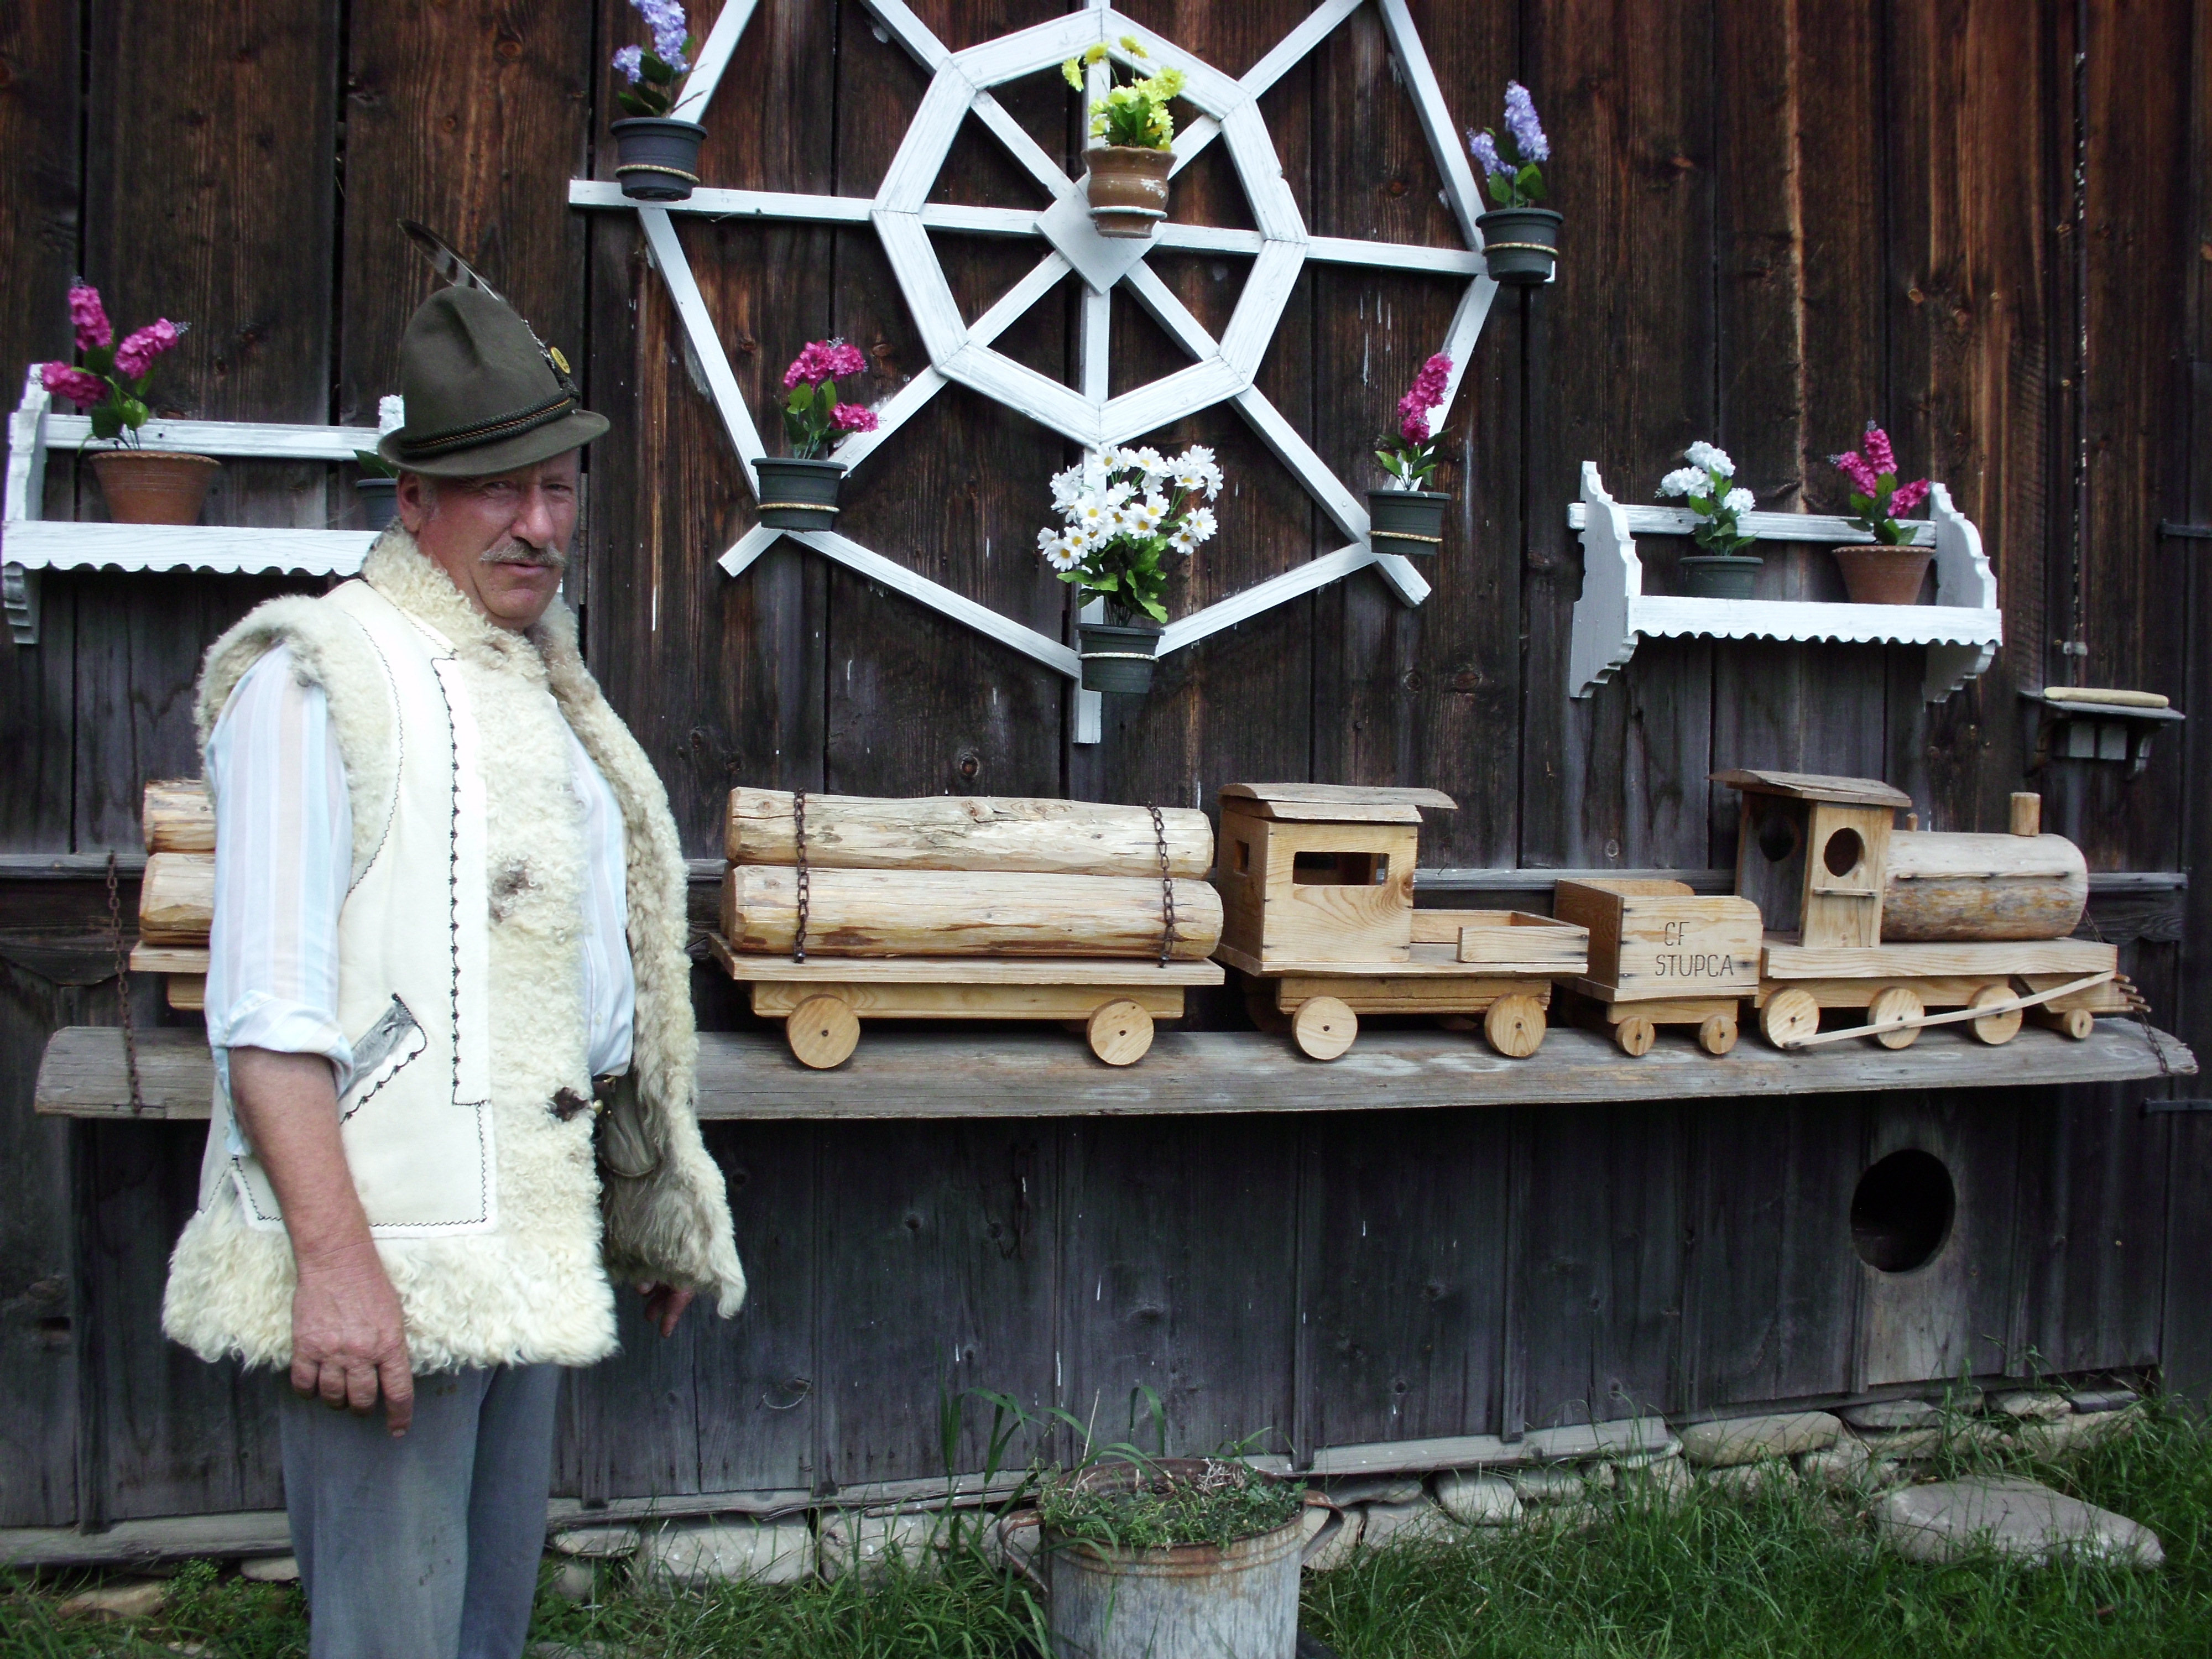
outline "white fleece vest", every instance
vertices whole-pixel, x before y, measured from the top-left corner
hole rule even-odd
[[[526,637],[498,629],[476,612],[401,530],[380,538],[356,581],[321,599],[283,598],[264,604],[210,650],[198,709],[203,744],[239,679],[271,647],[289,645],[297,674],[326,692],[354,807],[353,882],[339,915],[339,1018],[356,1054],[340,1095],[345,1155],[404,1312],[415,1370],[513,1363],[588,1364],[615,1347],[611,1273],[618,1283],[658,1279],[708,1292],[727,1317],[744,1295],[722,1179],[698,1135],[684,910],[684,868],[659,781],[575,654],[573,616],[558,604]],[[255,1158],[230,1157],[228,1103],[218,1088],[198,1209],[178,1242],[164,1306],[164,1330],[207,1359],[237,1353],[252,1364],[289,1364],[293,1261],[274,1194]],[[588,1094],[581,975],[582,809],[570,787],[564,720],[606,779],[623,812],[635,1006],[633,1056],[641,1176],[616,1175],[595,1163],[592,1114],[554,1109],[563,1090]]]

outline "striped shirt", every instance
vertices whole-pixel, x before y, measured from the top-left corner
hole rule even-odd
[[[227,1091],[228,1049],[245,1047],[325,1055],[334,1067],[341,1093],[353,1061],[350,1041],[337,1022],[338,915],[351,883],[353,828],[346,774],[324,690],[296,677],[288,647],[268,652],[238,683],[208,743],[207,768],[216,811],[216,888],[204,1008],[209,1038]],[[565,723],[572,785],[582,805],[586,865],[582,941],[583,1006],[590,1071],[597,1076],[626,1070],[632,1051],[635,983],[627,943],[626,848],[619,806],[604,777]]]

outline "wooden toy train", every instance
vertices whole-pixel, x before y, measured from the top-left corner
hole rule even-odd
[[[1742,769],[1714,775],[1742,796],[1735,895],[1704,896],[1675,881],[1589,878],[1558,882],[1553,915],[1416,908],[1413,887],[1423,811],[1455,805],[1436,790],[1304,784],[1231,784],[1222,792],[1219,845],[1203,811],[1054,800],[938,797],[897,800],[739,788],[730,795],[720,921],[707,946],[808,1066],[834,1067],[854,1053],[865,1019],[1024,1019],[1067,1024],[1106,1064],[1133,1065],[1151,1048],[1156,1022],[1184,1015],[1186,990],[1237,974],[1253,1023],[1326,1061],[1352,1048],[1363,1015],[1422,1015],[1482,1033],[1501,1055],[1524,1059],[1542,1044],[1556,1001],[1641,1056],[1663,1026],[1687,1027],[1711,1056],[1732,1049],[1747,1003],[1774,1046],[1797,1049],[1859,1036],[1901,1048],[1929,1026],[1958,1023],[1986,1044],[2008,1042],[2030,1016],[2080,1040],[2100,1014],[2143,1011],[2109,943],[2072,938],[2087,901],[2087,864],[2070,841],[2039,831],[2038,798],[2016,794],[2010,834],[1934,833],[1893,823],[1910,799],[1878,781]],[[166,973],[172,1006],[198,1007],[212,909],[215,821],[200,783],[149,784],[137,969]],[[1863,1011],[1863,1023],[1822,1031],[1825,1010]]]

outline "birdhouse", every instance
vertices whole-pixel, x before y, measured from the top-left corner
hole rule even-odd
[[[1889,840],[1895,811],[1911,806],[1908,794],[1874,780],[1746,769],[1717,772],[1713,778],[1741,792],[1736,891],[1759,906],[1769,933],[1796,933],[1805,947],[1870,947],[1880,945]]]
[[[1454,808],[1453,799],[1436,790],[1293,783],[1233,784],[1222,790],[1218,854],[1224,909],[1223,944],[1266,966],[1296,962],[1395,962],[1410,960],[1414,924],[1413,885],[1422,807]]]

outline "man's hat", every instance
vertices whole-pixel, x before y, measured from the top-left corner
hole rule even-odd
[[[478,289],[452,287],[434,294],[413,313],[402,339],[400,379],[406,422],[378,442],[378,455],[395,467],[435,477],[476,477],[501,473],[550,459],[601,436],[610,427],[605,417],[584,410],[564,359],[538,342],[524,320],[503,301]]]

